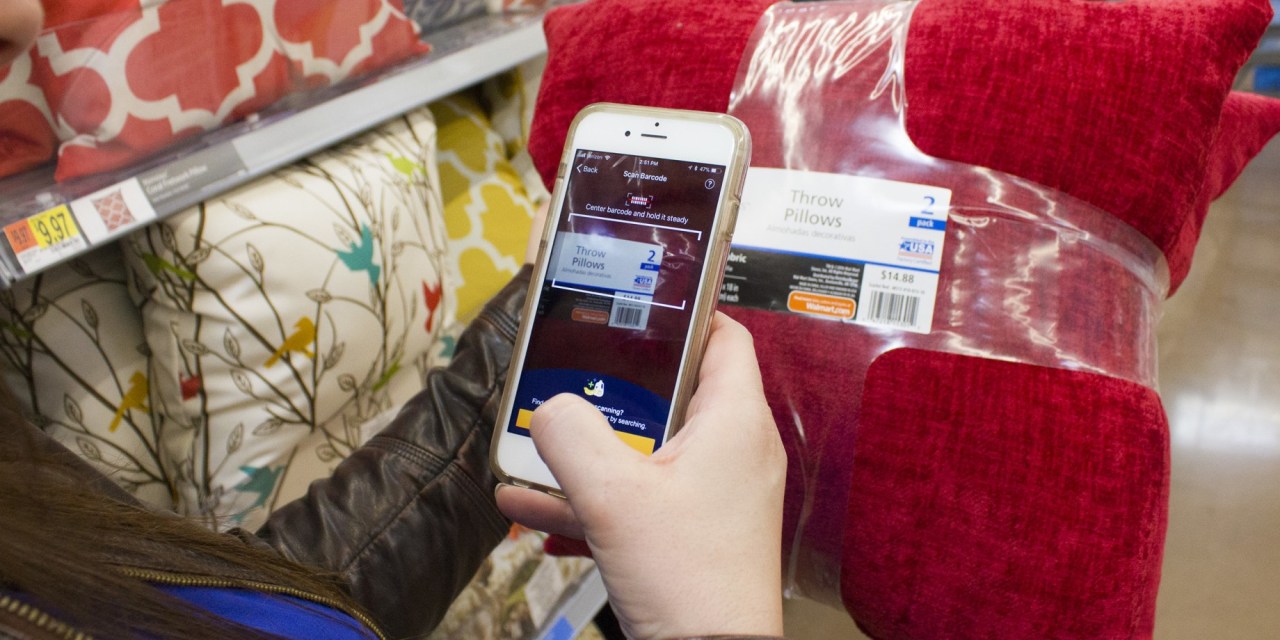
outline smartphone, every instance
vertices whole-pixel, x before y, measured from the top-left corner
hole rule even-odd
[[[623,442],[647,455],[657,451],[680,428],[687,403],[692,394],[721,283],[750,152],[750,137],[744,124],[728,115],[600,103],[587,107],[575,117],[568,136],[495,429],[490,464],[503,481],[560,495],[558,484],[537,453],[528,430],[534,409],[559,393],[575,393],[598,407]]]

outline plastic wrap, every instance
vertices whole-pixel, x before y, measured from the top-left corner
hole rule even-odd
[[[763,16],[744,53],[729,111],[749,125],[755,150],[721,300],[722,308],[751,328],[761,351],[766,384],[791,462],[785,520],[786,580],[791,592],[838,604],[843,522],[852,460],[841,457],[856,433],[866,370],[877,357],[893,349],[911,348],[1096,373],[1155,387],[1155,326],[1169,282],[1163,255],[1147,238],[1113,216],[1065,194],[994,170],[929,157],[917,149],[906,133],[903,64],[906,33],[916,2],[852,1],[776,5]]]

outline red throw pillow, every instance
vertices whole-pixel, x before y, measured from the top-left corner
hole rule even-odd
[[[875,637],[1149,637],[1167,507],[1167,425],[1157,397],[1150,389],[1106,377],[932,352],[889,353],[867,368],[883,341],[840,325],[776,313],[727,307],[755,333],[768,392],[791,457],[787,503],[788,536],[802,511],[805,456],[817,455],[819,485],[804,544],[843,566],[844,604]],[[1277,102],[1228,96],[1232,78],[1265,29],[1271,11],[1265,0],[1161,2],[923,0],[911,25],[906,56],[907,125],[918,147],[936,156],[999,169],[1046,184],[1108,211],[1152,240],[1168,258],[1175,288],[1185,274],[1208,202],[1280,126]],[[589,102],[604,101],[724,111],[747,39],[768,2],[683,3],[669,0],[599,0],[554,11],[545,23],[550,53],[529,147],[550,186],[572,115]],[[1035,290],[1035,301],[1071,315],[1071,295],[1107,295],[1107,284],[1124,280],[1099,276],[1071,291]],[[937,494],[929,470],[960,465],[996,475],[989,481]],[[905,401],[916,368],[941,396],[911,392],[917,403],[905,418],[925,421],[894,434],[893,402]],[[990,559],[1010,572],[997,582],[975,582],[964,568]],[[1036,521],[1047,501],[1066,495],[1081,499],[1024,532],[1008,528]],[[862,415],[848,415],[847,404],[833,389],[865,389]],[[802,423],[808,441],[828,447],[806,450],[787,426]],[[1105,533],[1110,545],[1084,557],[1094,530]],[[1089,335],[1058,336],[1076,347],[1089,348]],[[1090,327],[1108,318],[1073,318],[1072,326]],[[1041,472],[1000,475],[996,470],[1021,466]],[[1004,446],[993,445],[991,433],[1016,439]],[[823,500],[825,487],[837,498],[849,489],[848,501]],[[1022,395],[984,395],[988,387]],[[1094,404],[1081,411],[1062,399]],[[934,548],[914,554],[922,539]]]
[[[1272,9],[1265,0],[1131,0],[1124,2],[1018,0],[994,3],[983,0],[923,0],[913,19],[907,45],[908,133],[930,155],[994,168],[1064,191],[1128,222],[1166,251],[1174,290],[1189,268],[1194,242],[1181,239],[1203,215],[1208,203],[1201,196],[1225,101],[1234,79],[1265,31]]]
[[[318,3],[313,0],[275,0],[274,20],[280,48],[310,86],[331,84],[391,65],[413,55],[427,52],[430,48],[419,39],[417,24],[405,17],[403,0],[345,0],[341,2]],[[363,31],[370,31],[372,36],[366,36]]]
[[[846,604],[861,627],[873,638],[1151,638],[1167,514],[1169,455],[1167,422],[1157,393],[1140,385],[1095,374],[902,348],[882,355],[868,369],[854,457],[841,581]]]
[[[38,74],[63,137],[56,177],[60,180],[123,167],[178,139],[204,131],[256,112],[299,88],[331,84],[428,50],[418,38],[415,25],[404,17],[399,0],[366,0],[338,3],[316,3],[303,0],[278,0],[263,6],[221,0],[171,0],[136,10],[111,12],[63,26],[38,38]]]
[[[548,45],[548,59],[535,107],[535,115],[528,146],[540,175],[549,189],[553,184],[570,123],[578,111],[592,102],[612,102],[720,112],[726,111],[742,53],[762,13],[777,0],[725,0],[718,2],[681,2],[677,0],[594,0],[590,3],[552,9],[543,22]]]

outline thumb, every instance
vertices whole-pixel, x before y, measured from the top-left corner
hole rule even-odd
[[[6,1],[0,4],[0,67],[5,66],[24,51],[30,47],[39,33],[43,22],[43,12],[41,3],[35,0]]]
[[[589,487],[618,472],[619,466],[629,464],[643,458],[642,454],[624,444],[616,435],[603,414],[588,402],[580,397],[568,393],[555,396],[534,411],[530,429],[537,450],[567,496],[582,488]]]

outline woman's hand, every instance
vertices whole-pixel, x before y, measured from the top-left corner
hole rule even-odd
[[[619,441],[603,415],[584,399],[565,394],[551,399],[534,412],[531,430],[536,447],[568,497],[568,501],[527,489],[504,486],[497,493],[499,506],[510,518],[537,529],[586,540],[600,568],[615,612],[629,637],[645,639],[721,634],[781,635],[781,519],[786,457],[764,396],[751,336],[741,325],[717,313],[684,429],[649,458]]]

